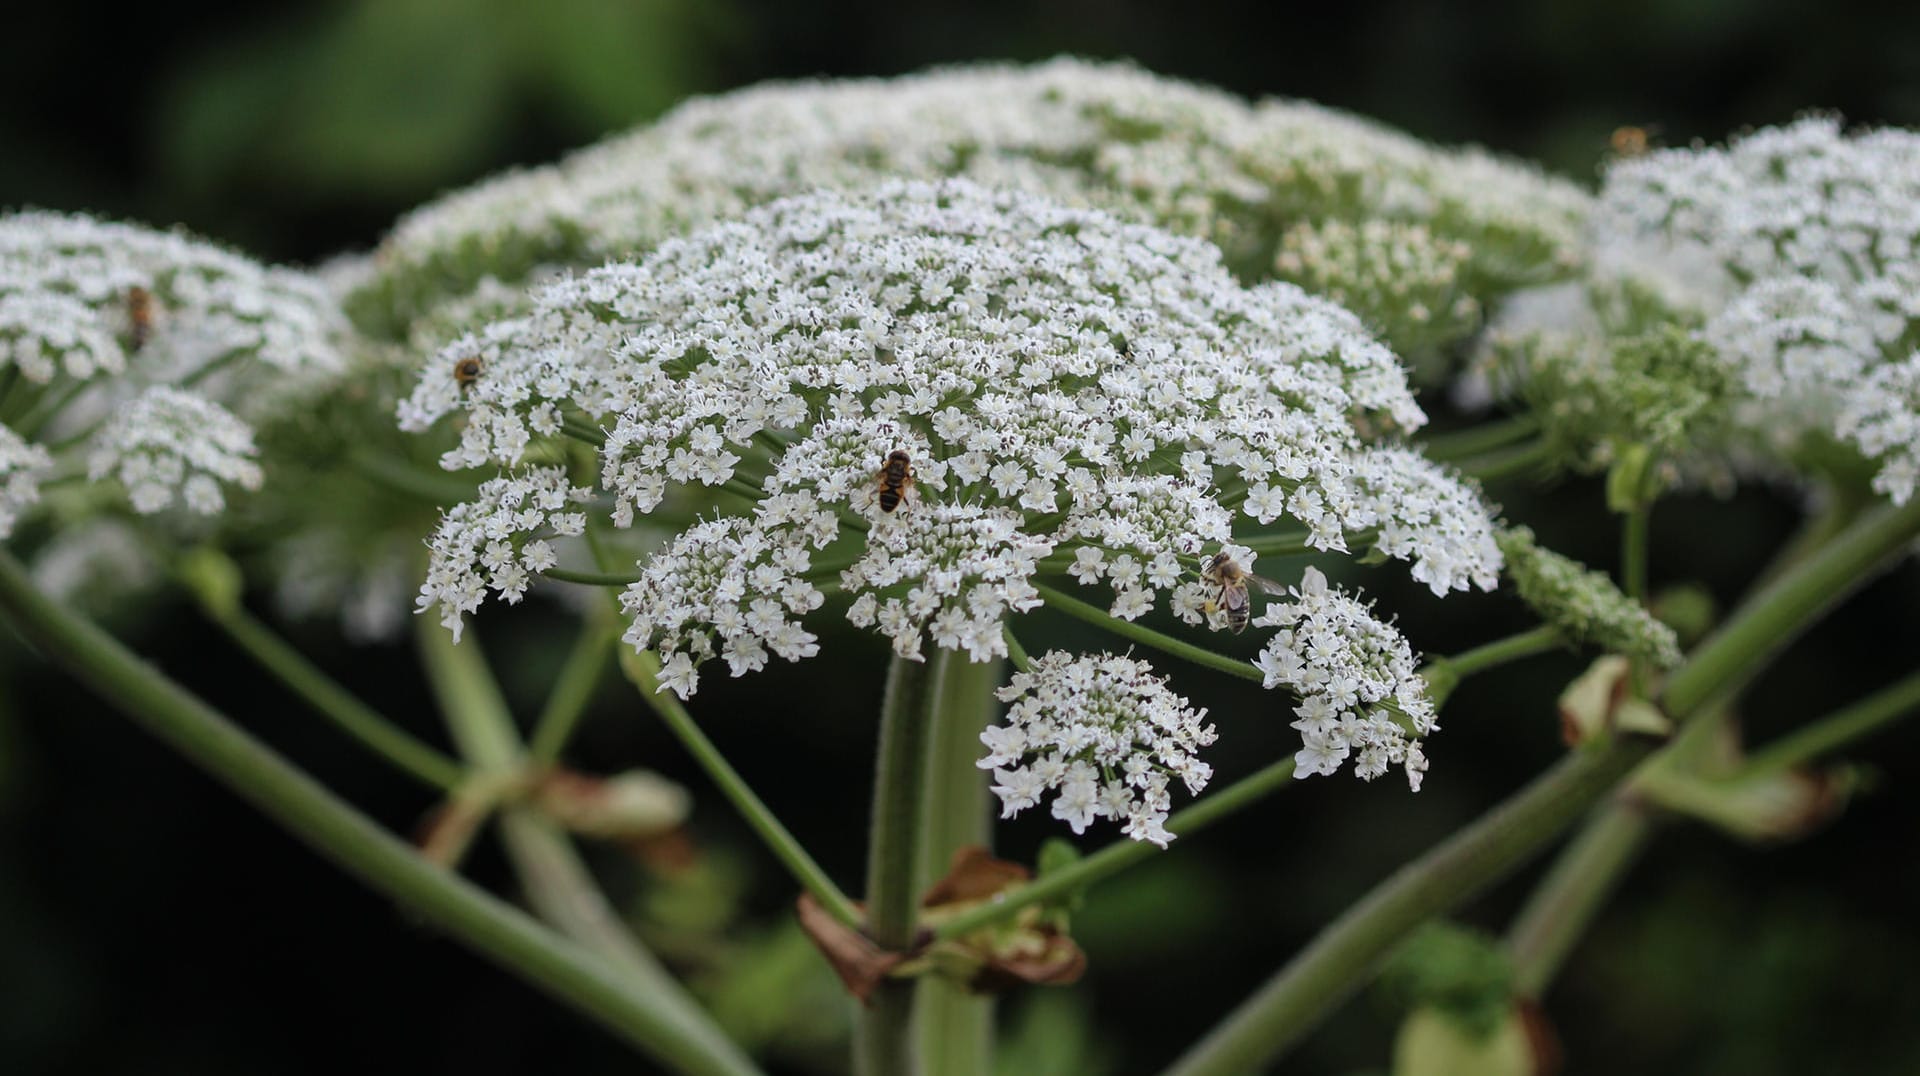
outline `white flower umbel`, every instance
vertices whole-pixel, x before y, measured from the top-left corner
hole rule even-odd
[[[671,493],[722,487],[741,513],[698,524],[648,561],[626,597],[631,645],[660,649],[668,687],[691,694],[700,662],[724,656],[735,673],[813,653],[813,636],[798,625],[832,583],[852,597],[849,619],[886,635],[901,655],[920,656],[925,640],[982,661],[1006,652],[997,621],[1037,602],[1030,577],[1046,569],[1113,586],[1115,616],[1136,617],[1196,572],[1202,554],[1231,537],[1231,493],[1246,489],[1241,513],[1265,521],[1291,518],[1320,549],[1363,544],[1412,561],[1438,590],[1492,582],[1499,560],[1479,497],[1416,457],[1367,449],[1358,427],[1410,430],[1423,421],[1398,364],[1347,312],[1281,283],[1246,290],[1226,273],[1213,246],[1023,195],[952,183],[888,185],[861,199],[824,193],[783,201],[658,249],[646,262],[608,266],[543,290],[532,311],[456,341],[431,362],[400,415],[415,430],[458,410],[466,422],[447,467],[514,466],[539,442],[588,440],[599,447],[599,476],[616,526],[659,509]],[[480,602],[483,541],[435,541],[433,576],[421,599],[454,621]],[[907,452],[915,481],[892,513],[881,510],[877,472],[893,451]],[[457,533],[495,511],[490,502],[448,516]]]
[[[80,461],[65,456],[85,452],[89,479],[115,478],[125,486],[137,511],[149,515],[182,500],[190,511],[211,515],[226,503],[222,486],[255,489],[261,482],[252,424],[284,415],[344,369],[345,319],[321,282],[310,274],[266,266],[182,234],[64,214],[30,211],[0,215],[0,382],[15,431],[49,445],[62,474],[81,471]],[[10,495],[9,516],[27,503]]]
[[[157,513],[180,501],[192,512],[215,515],[226,505],[222,486],[235,485],[248,490],[258,489],[262,479],[251,428],[215,403],[173,388],[151,388],[117,410],[93,441],[87,469],[91,480],[114,479],[124,486],[134,510],[143,514]]]
[[[571,485],[560,467],[535,467],[521,473],[505,475],[483,483],[474,500],[447,510],[429,544],[432,555],[428,574],[416,602],[420,612],[439,606],[443,622],[458,640],[463,626],[462,614],[476,611],[490,589],[511,604],[521,600],[533,576],[557,563],[547,538],[576,536],[584,533],[587,515],[576,507],[591,499],[591,492]]]
[[[1098,817],[1123,822],[1126,836],[1165,847],[1175,836],[1164,829],[1171,803],[1170,787],[1177,778],[1191,795],[1203,791],[1213,771],[1197,754],[1216,740],[1214,726],[1204,723],[1205,711],[1192,708],[1143,662],[1109,654],[1078,656],[1053,650],[1034,659],[1027,670],[1015,674],[997,696],[1010,705],[1003,723],[986,728],[980,739],[989,751],[976,765],[992,771],[1005,818],[1013,816],[1053,792],[1052,814],[1080,834]]]
[[[1410,647],[1396,629],[1375,617],[1368,605],[1329,586],[1321,571],[1308,567],[1298,585],[1290,590],[1292,601],[1272,603],[1253,625],[1279,628],[1254,664],[1263,674],[1266,688],[1288,687],[1301,699],[1293,726],[1301,732],[1302,746],[1296,757],[1295,777],[1334,773],[1351,758],[1355,774],[1370,781],[1394,765],[1402,766],[1413,789],[1417,791],[1428,764],[1417,739],[1436,730],[1436,716]]]
[[[1887,434],[1908,425],[1885,413],[1889,401],[1856,395],[1876,392],[1878,370],[1906,361],[1920,342],[1920,133],[1889,129],[1846,135],[1832,117],[1810,117],[1782,127],[1761,129],[1720,147],[1667,150],[1614,163],[1607,174],[1594,224],[1595,262],[1602,267],[1602,290],[1625,279],[1679,312],[1730,374],[1731,394],[1722,408],[1735,440],[1731,452],[1753,454],[1761,464],[1792,466],[1795,451],[1807,437],[1864,435],[1859,448],[1894,468],[1878,485],[1891,493],[1907,487],[1900,468],[1914,448],[1895,449]],[[1606,378],[1575,379],[1607,392]],[[1644,385],[1644,370],[1634,369],[1635,385]]]
[[[858,191],[889,178],[963,178],[1104,210],[1218,243],[1235,269],[1253,278],[1272,275],[1279,233],[1304,220],[1405,220],[1431,230],[1447,256],[1462,254],[1479,298],[1569,272],[1590,198],[1573,185],[1477,151],[1440,149],[1380,125],[1306,103],[1273,100],[1255,106],[1226,93],[1153,75],[1131,66],[1062,59],[1029,67],[993,65],[945,69],[895,79],[771,84],[686,103],[657,123],[576,153],[557,165],[503,176],[420,209],[401,222],[380,250],[380,273],[355,299],[398,334],[436,303],[488,276],[517,280],[546,265],[586,266],[638,255],[667,238],[776,199],[818,189]],[[1430,320],[1406,323],[1431,342],[1436,324],[1471,328],[1450,306]]]
[[[42,447],[27,441],[9,428],[0,425],[0,539],[10,536],[20,513],[39,501],[41,482],[53,468],[53,457]]]
[[[246,414],[258,414],[267,397],[280,403],[345,365],[341,347],[346,323],[323,283],[309,274],[264,265],[189,236],[75,215],[29,211],[0,216],[0,366],[15,365],[29,381],[44,384],[58,373],[77,380],[128,372],[141,384],[193,382],[203,392]],[[240,360],[256,360],[272,373],[236,377],[247,365]],[[216,386],[236,381],[230,393]]]

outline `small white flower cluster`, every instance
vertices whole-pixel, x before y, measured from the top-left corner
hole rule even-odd
[[[1850,393],[1837,420],[1837,432],[1859,447],[1869,458],[1883,461],[1873,481],[1874,488],[1902,504],[1911,498],[1920,482],[1920,350],[1904,361],[1881,366],[1870,374],[1857,392]]]
[[[8,427],[0,426],[0,539],[10,536],[20,513],[39,501],[41,484],[53,467],[53,458],[44,448],[26,441]]]
[[[5,372],[10,413],[31,416],[32,435],[84,452],[89,480],[113,479],[125,486],[135,511],[151,515],[181,501],[193,512],[215,514],[226,504],[222,484],[253,490],[261,483],[251,423],[274,417],[344,368],[345,319],[324,286],[311,275],[265,266],[188,236],[72,215],[27,211],[0,216],[0,372]],[[9,485],[1,537],[25,504],[30,478]],[[21,476],[21,453],[45,454],[8,430],[10,470]]]
[[[1773,457],[1788,453],[1808,434],[1865,435],[1861,450],[1887,459],[1894,470],[1878,487],[1899,497],[1910,485],[1898,468],[1920,451],[1920,441],[1896,446],[1888,437],[1897,428],[1911,434],[1920,424],[1888,416],[1877,370],[1906,361],[1920,341],[1920,133],[1889,128],[1847,136],[1832,117],[1810,117],[1782,127],[1761,129],[1718,148],[1668,150],[1614,163],[1607,175],[1595,221],[1596,261],[1617,276],[1674,284],[1654,288],[1665,300],[1693,307],[1703,322],[1698,334],[1736,376],[1737,397],[1730,406],[1733,422],[1754,448]]]
[[[1569,272],[1590,198],[1574,185],[1475,150],[1443,150],[1380,125],[1311,104],[1289,101],[1246,102],[1226,93],[1153,75],[1128,65],[1061,59],[1029,67],[990,65],[944,69],[895,79],[772,84],[686,103],[657,123],[581,151],[556,165],[502,176],[418,210],[400,222],[380,251],[380,273],[355,299],[400,332],[449,292],[490,276],[516,280],[544,265],[585,266],[638,255],[667,238],[776,199],[819,189],[858,191],[889,178],[962,178],[1101,210],[1217,242],[1236,271],[1255,278],[1271,275],[1278,236],[1301,220],[1408,220],[1433,230],[1435,251],[1464,249],[1485,296]]]
[[[418,612],[440,606],[443,622],[458,640],[463,626],[462,614],[477,611],[490,588],[510,604],[520,601],[534,575],[558,563],[547,538],[579,536],[586,530],[586,513],[572,507],[592,500],[591,491],[572,486],[561,467],[536,467],[517,474],[501,475],[482,484],[474,500],[447,510],[430,542],[434,555],[417,601]]]
[[[1321,571],[1308,567],[1299,585],[1288,590],[1293,601],[1273,603],[1252,623],[1279,629],[1255,661],[1267,688],[1289,687],[1301,698],[1293,725],[1303,736],[1295,777],[1335,773],[1351,756],[1355,774],[1368,781],[1384,773],[1390,765],[1402,765],[1412,788],[1417,792],[1428,763],[1417,739],[1437,730],[1436,715],[1408,643],[1391,625],[1378,619],[1364,603],[1330,586]]]
[[[1197,754],[1216,740],[1215,727],[1204,723],[1205,711],[1191,708],[1142,662],[1109,654],[1078,656],[1056,651],[1034,658],[1026,671],[1016,673],[997,696],[1009,705],[1004,723],[987,728],[980,737],[988,752],[976,765],[992,770],[1005,818],[1012,817],[1053,792],[1052,814],[1080,834],[1098,817],[1124,823],[1125,836],[1165,847],[1175,837],[1164,828],[1171,803],[1170,786],[1177,777],[1191,795],[1203,791],[1213,771]]]
[[[886,634],[901,655],[919,656],[925,639],[982,661],[1006,653],[999,620],[1038,601],[1029,578],[1046,568],[1115,587],[1115,616],[1138,617],[1197,568],[1202,552],[1230,538],[1230,491],[1246,490],[1241,511],[1266,523],[1290,516],[1320,549],[1345,549],[1350,539],[1411,562],[1435,591],[1494,585],[1500,560],[1479,495],[1410,452],[1368,449],[1357,427],[1413,429],[1423,421],[1398,364],[1347,312],[1281,283],[1246,290],[1224,271],[1214,247],[1093,212],[953,182],[888,185],[857,199],[826,192],[779,202],[660,248],[642,264],[614,264],[544,289],[531,312],[458,340],[432,361],[401,410],[403,426],[419,430],[458,410],[466,421],[447,467],[517,466],[538,440],[594,439],[615,525],[655,511],[676,488],[725,486],[751,503],[750,513],[698,524],[651,558],[626,597],[633,646],[660,649],[667,687],[690,695],[700,662],[723,656],[738,676],[776,655],[793,661],[814,651],[797,618],[821,604],[825,580],[852,596],[851,621]],[[481,579],[528,528],[493,493],[452,513],[432,544],[434,570],[419,602],[455,622],[485,595]],[[876,497],[881,465],[895,451],[907,453],[915,483],[892,513]],[[499,589],[517,595],[526,578],[516,569]],[[842,568],[815,562],[831,546]]]
[[[118,409],[96,437],[88,461],[89,479],[114,478],[126,489],[133,509],[143,514],[157,513],[180,501],[192,512],[211,515],[224,509],[223,483],[249,490],[259,489],[262,479],[251,428],[220,406],[194,394],[168,387],[153,387]]]

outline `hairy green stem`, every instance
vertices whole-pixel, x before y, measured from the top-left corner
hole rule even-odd
[[[1622,739],[1602,748],[1570,756],[1487,814],[1396,872],[1340,917],[1171,1069],[1182,1076],[1253,1072],[1290,1046],[1370,978],[1386,954],[1422,923],[1453,908],[1518,867],[1603,796],[1652,750],[1644,741]],[[1744,606],[1669,678],[1661,701],[1670,717],[1682,722],[1742,686],[1784,645],[1905,549],[1920,532],[1920,500],[1900,509],[1884,508],[1863,516],[1825,547],[1788,569]]]
[[[995,692],[1004,670],[1001,662],[973,663],[960,654],[941,652],[935,677],[938,693],[929,699],[928,753],[915,888],[921,894],[948,871],[955,851],[966,845],[990,846],[992,816],[988,776],[975,764],[983,750],[980,735],[999,713]],[[987,1076],[992,1072],[993,1000],[936,975],[920,978],[914,1003],[915,1053],[924,1076]]]
[[[1035,588],[1047,607],[1170,655],[1205,667],[1257,683],[1265,682],[1263,674],[1250,662],[1223,655],[1131,621],[1122,620],[1095,606],[1081,601],[1051,587],[1036,583]]]
[[[467,777],[461,765],[411,735],[369,707],[313,665],[302,654],[235,603],[223,605],[203,600],[200,604],[209,621],[221,629],[232,642],[316,712],[389,764],[427,785],[449,793],[459,788]]]
[[[944,922],[934,932],[936,939],[949,940],[1003,921],[1034,904],[1062,899],[1158,854],[1162,850],[1146,841],[1117,840],[1088,856]],[[1205,795],[1195,803],[1170,815],[1165,827],[1177,837],[1188,837],[1292,784],[1295,770],[1293,757],[1277,761],[1223,789]]]
[[[132,653],[104,631],[37,593],[16,560],[0,552],[0,613],[45,655],[326,858],[490,960],[593,1019],[680,1072],[704,1074],[746,1074],[758,1071],[681,992],[647,991],[592,952],[461,879],[424,861],[417,853]]]
[[[912,948],[920,892],[916,887],[929,746],[929,702],[940,692],[939,676],[951,655],[941,650],[930,663],[893,656],[889,666],[880,719],[868,854],[866,889],[866,932],[881,949],[899,952]],[[855,1028],[854,1071],[862,1076],[907,1076],[915,1071],[912,1030],[915,989],[911,982],[885,979],[871,994]]]
[[[799,885],[841,924],[857,928],[862,920],[858,910],[711,741],[679,700],[661,689],[658,681],[659,665],[655,654],[621,649],[620,667],[646,704],[659,717]]]
[[[1522,997],[1540,998],[1577,942],[1624,875],[1653,831],[1653,821],[1642,806],[1618,801],[1600,810],[1562,853],[1530,897],[1507,935],[1506,944],[1515,974],[1515,988]]]

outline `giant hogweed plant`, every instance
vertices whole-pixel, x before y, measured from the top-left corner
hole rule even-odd
[[[1123,67],[1059,61],[1033,68],[965,68],[882,82],[777,85],[690,103],[653,126],[419,209],[375,253],[312,272],[267,267],[180,234],[32,211],[0,223],[0,608],[20,636],[347,870],[676,1071],[752,1073],[756,1061],[616,915],[574,842],[658,838],[687,813],[690,793],[645,771],[591,778],[562,766],[569,739],[612,661],[791,877],[801,926],[857,1002],[850,1064],[860,1072],[984,1072],[993,1063],[993,989],[1061,989],[1082,967],[1070,913],[1107,879],[1308,778],[1348,772],[1402,801],[1444,774],[1444,724],[1487,718],[1444,709],[1459,682],[1553,648],[1587,647],[1597,661],[1561,698],[1515,702],[1563,725],[1567,757],[1363,896],[1173,1065],[1181,1073],[1239,1073],[1271,1064],[1398,952],[1396,981],[1416,983],[1397,1062],[1530,1072],[1522,1025],[1661,810],[1699,817],[1745,837],[1793,835],[1835,804],[1844,776],[1809,764],[1920,706],[1913,676],[1749,754],[1729,743],[1739,691],[1777,652],[1920,537],[1914,286],[1920,279],[1920,138],[1813,119],[1730,143],[1612,162],[1598,195],[1474,150],[1444,149],[1302,102],[1246,102]],[[832,878],[705,735],[701,685],[812,659],[884,679],[865,877]],[[99,597],[172,585],[309,708],[417,782],[437,808],[419,845],[381,828],[91,622]],[[1648,514],[1662,496],[1756,478],[1801,491],[1812,518],[1743,603],[1688,650],[1647,608]],[[400,631],[411,591],[423,676],[442,706],[451,750],[430,744],[359,701],[248,608],[257,586],[284,616],[333,611],[354,638]],[[517,727],[467,626],[538,593],[562,597],[583,626],[530,733]],[[1622,526],[1620,583],[1544,548],[1486,492],[1555,472],[1595,473]],[[1399,571],[1470,611],[1511,589],[1539,624],[1506,640],[1427,657],[1348,580]],[[1421,933],[1587,818],[1504,941]],[[1033,869],[989,856],[994,804],[1002,817],[1042,809],[1073,835]],[[460,876],[461,852],[494,815],[527,901],[515,908]],[[1299,746],[1223,787],[1212,770],[1245,729],[1285,721]],[[1239,677],[1275,693],[1257,713],[1208,713],[1183,695],[1201,675]],[[1429,437],[1417,382],[1481,401],[1478,423]],[[1106,633],[1107,647],[1065,646],[1042,609]],[[1232,656],[1235,632],[1253,633],[1257,658]]]

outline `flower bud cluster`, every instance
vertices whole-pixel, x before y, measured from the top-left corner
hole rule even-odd
[[[989,751],[976,765],[992,770],[1004,817],[1012,817],[1053,793],[1052,814],[1080,834],[1098,817],[1123,823],[1126,836],[1165,847],[1175,836],[1164,829],[1171,803],[1170,787],[1177,778],[1191,795],[1203,791],[1213,771],[1197,754],[1216,740],[1216,730],[1143,662],[1109,654],[1075,655],[1054,651],[1039,656],[997,693],[1009,706],[1004,722],[984,730],[980,739]]]
[[[1590,570],[1571,559],[1540,546],[1530,528],[1516,527],[1502,530],[1498,536],[1508,572],[1522,601],[1572,641],[1591,643],[1612,653],[1643,659],[1665,669],[1678,665],[1681,655],[1674,631],[1621,591],[1604,573]]]

